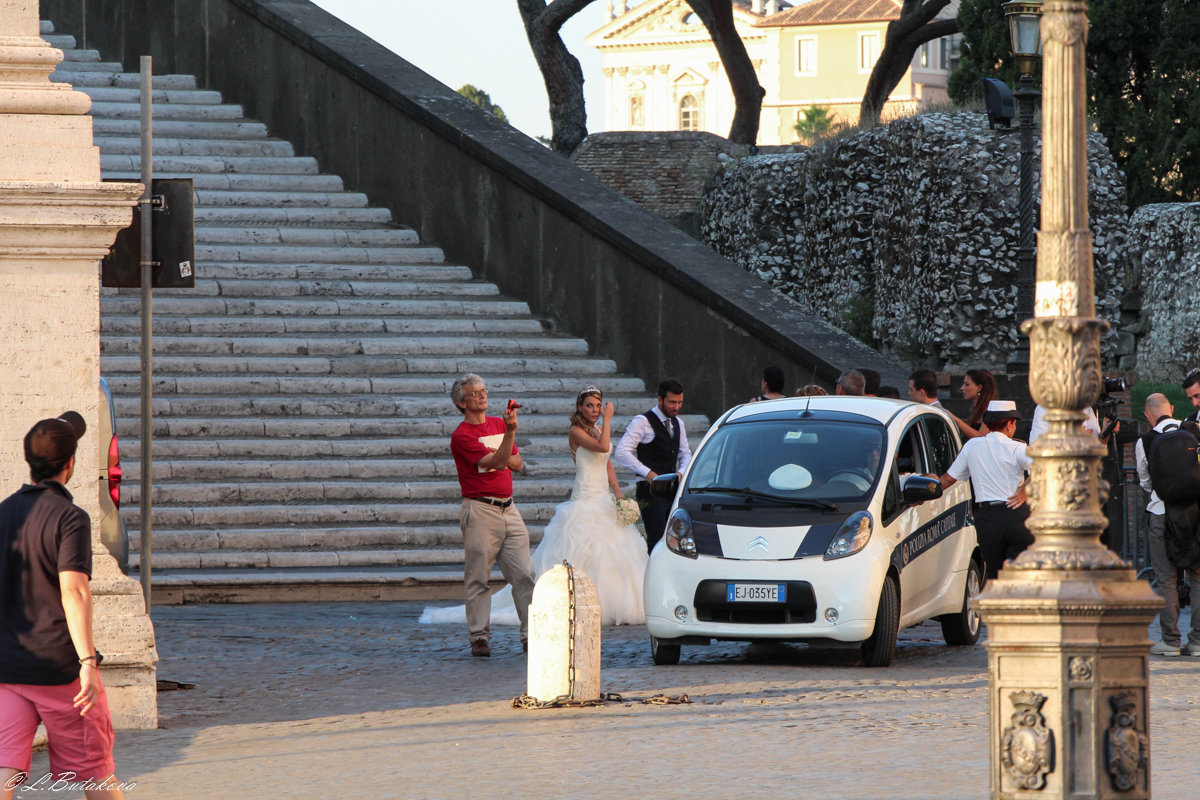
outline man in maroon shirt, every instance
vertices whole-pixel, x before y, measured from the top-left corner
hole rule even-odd
[[[530,555],[528,531],[513,501],[512,470],[523,470],[523,462],[514,443],[519,405],[511,402],[502,417],[488,417],[488,391],[481,376],[469,373],[457,378],[451,389],[451,399],[465,418],[452,434],[451,447],[459,479],[463,501],[460,513],[460,525],[464,539],[466,612],[472,656],[489,656],[491,597],[488,590],[488,581],[493,564],[497,564],[510,585],[519,619],[522,645],[527,649],[528,609],[536,576]]]

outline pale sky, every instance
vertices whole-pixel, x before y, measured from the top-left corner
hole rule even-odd
[[[489,93],[493,102],[502,108],[514,126],[531,136],[550,136],[550,126],[544,84],[529,47],[515,0],[316,0],[312,1],[455,90],[468,82]],[[584,75],[589,133],[603,129],[603,93],[599,52],[586,45],[583,38],[606,22],[606,0],[596,0],[565,25],[561,33],[568,50],[580,61]]]

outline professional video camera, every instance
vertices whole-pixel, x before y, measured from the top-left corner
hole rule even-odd
[[[1126,393],[1130,388],[1125,378],[1104,376],[1102,381],[1103,389],[1101,395],[1093,405],[1098,418],[1108,420],[1117,419],[1117,406],[1124,404],[1124,400],[1111,396],[1115,393]]]

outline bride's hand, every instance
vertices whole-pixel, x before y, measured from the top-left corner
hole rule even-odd
[[[603,412],[603,416],[606,421],[610,421],[614,415],[615,411],[615,407],[612,402],[608,402],[604,404]]]

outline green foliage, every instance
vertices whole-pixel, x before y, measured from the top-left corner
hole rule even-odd
[[[493,114],[503,121],[508,122],[507,117],[501,107],[493,103],[488,93],[479,89],[471,84],[465,84],[456,91],[468,100]]]
[[[843,126],[836,122],[836,116],[826,107],[813,105],[801,111],[802,117],[793,125],[799,139],[803,142],[810,145],[845,126]]]
[[[1127,414],[1140,422],[1143,418],[1143,410],[1146,397],[1153,393],[1161,393],[1167,396],[1173,406],[1176,418],[1180,419],[1192,413],[1193,409],[1191,404],[1179,383],[1166,384],[1162,383],[1139,382],[1130,387],[1130,407]],[[1125,417],[1127,413],[1123,407],[1120,411],[1120,416]]]
[[[1200,202],[1200,36],[1200,3],[1195,0],[1091,0],[1089,7],[1088,69],[1089,113],[1126,176],[1129,202],[1133,207],[1156,202]],[[950,78],[949,94],[958,103],[980,96],[982,77],[996,77],[1015,87],[1018,72],[1009,52],[1009,40],[1001,0],[961,0],[958,18],[963,37],[961,65]]]
[[[841,327],[846,333],[873,347],[876,345],[873,332],[873,322],[875,314],[875,301],[873,295],[863,294],[852,298],[843,305]]]

